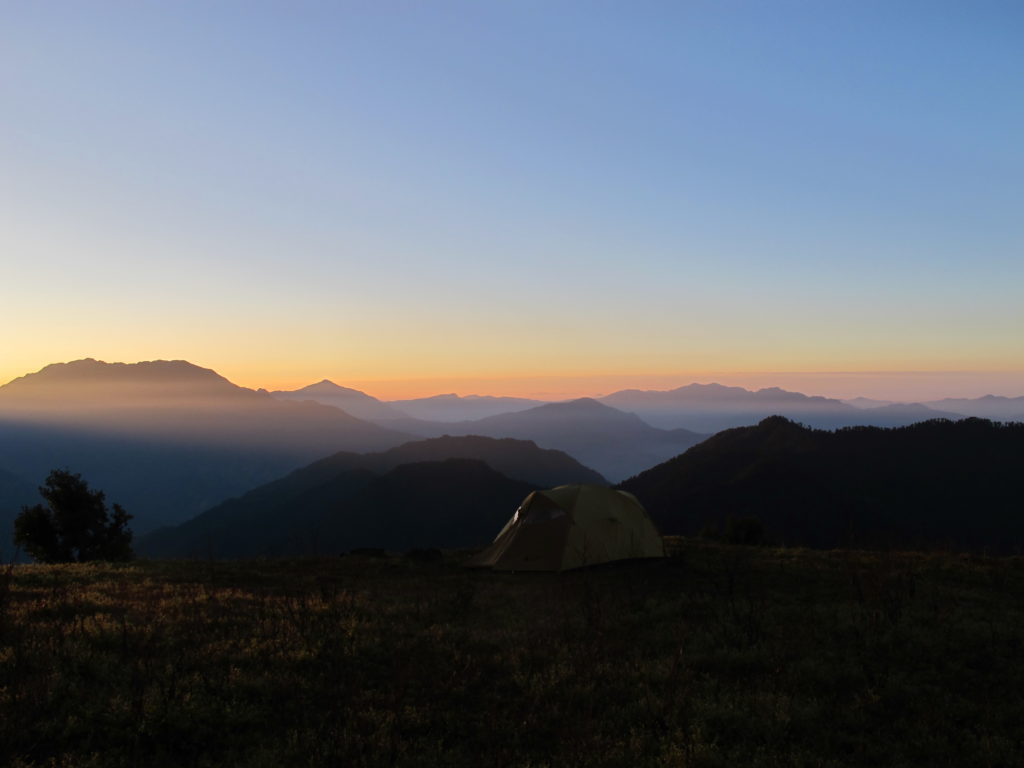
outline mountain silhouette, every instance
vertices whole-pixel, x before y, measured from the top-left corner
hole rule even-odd
[[[340,386],[326,379],[317,383],[292,391],[276,391],[271,393],[276,399],[300,401],[308,400],[336,407],[357,418],[373,421],[386,421],[404,418],[409,416],[400,410],[358,390]]]
[[[455,458],[479,459],[508,477],[540,486],[549,487],[566,484],[607,484],[606,480],[597,472],[585,466],[563,451],[538,447],[533,441],[508,438],[494,438],[474,435],[462,436],[446,436],[410,442],[381,453],[366,455],[364,467],[385,471],[401,464]]]
[[[212,371],[181,361],[156,361],[131,364],[102,362],[89,359],[49,366],[0,387],[0,418],[10,421],[84,427],[108,434],[138,434],[165,439],[201,440],[206,443],[262,442],[271,438],[277,445],[306,446],[312,441],[353,448],[372,449],[397,444],[402,437],[337,409],[312,402],[281,402],[268,393],[237,386]]]
[[[156,361],[132,364],[106,363],[90,359],[49,366],[0,387],[0,465],[37,485],[53,467],[68,467],[134,515],[133,528],[138,532],[187,519],[222,500],[268,481],[317,458],[341,450],[363,452],[388,448],[408,441],[410,436],[355,418],[341,410],[316,403],[278,401],[267,393],[239,387],[210,370],[182,361]]]
[[[16,378],[0,388],[6,402],[29,407],[34,404],[51,408],[87,402],[109,401],[113,397],[134,401],[150,399],[161,402],[182,398],[186,399],[231,397],[246,393],[254,396],[258,393],[236,386],[215,372],[184,361],[150,361],[135,363],[108,363],[89,358],[63,363],[49,364],[39,371]]]
[[[179,526],[151,533],[139,543],[140,551],[151,556],[244,557],[310,554],[338,554],[359,546],[400,550],[429,547],[457,548],[481,545],[491,541],[525,496],[539,486],[510,479],[477,459],[454,459],[403,464],[380,474],[364,469],[344,470],[320,477],[318,482],[302,487],[310,478],[289,477],[212,509]]]
[[[560,451],[541,449],[529,441],[472,436],[446,437],[412,442],[377,454],[358,454],[339,452],[220,504],[177,528],[158,530],[143,540],[142,551],[161,555],[183,555],[197,552],[200,541],[211,540],[213,529],[239,537],[252,555],[264,552],[275,538],[284,537],[299,549],[306,546],[301,535],[325,509],[344,504],[349,496],[359,491],[373,479],[407,464],[437,465],[449,459],[465,459],[482,461],[504,476],[534,488],[576,483],[605,483],[601,476]],[[242,552],[243,544],[227,545],[217,544],[217,552]],[[396,546],[392,539],[383,539],[373,546]]]
[[[770,539],[787,544],[824,547],[845,546],[941,546],[1011,552],[1024,547],[1024,515],[1021,511],[1019,478],[1024,459],[1024,425],[1001,425],[978,419],[928,421],[900,428],[855,427],[833,431],[812,430],[780,417],[771,417],[754,426],[723,431],[679,456],[622,483],[621,487],[640,497],[664,533],[694,535],[707,525],[722,531],[729,517],[755,516],[761,520]]]
[[[546,404],[514,413],[506,413],[468,422],[450,423],[423,422],[405,423],[408,429],[426,435],[452,434],[515,438],[534,441],[539,446],[561,450],[613,481],[618,481],[667,459],[706,437],[686,430],[662,430],[651,426],[635,415],[605,405],[591,398],[581,398],[576,400]]]
[[[930,408],[952,411],[963,415],[1002,421],[1020,421],[1024,411],[1024,396],[1018,397],[1007,397],[991,395],[987,395],[976,399],[960,398],[949,398],[923,403]]]
[[[772,415],[781,415],[813,427],[831,429],[847,426],[900,426],[932,418],[960,418],[961,412],[925,410],[923,404],[880,404],[884,407],[867,407],[872,401],[858,401],[857,406],[840,400],[788,391],[777,387],[770,387],[754,391],[732,386],[696,383],[666,391],[622,390],[599,399],[602,403],[637,414],[652,425],[664,428],[681,427],[711,433],[735,427],[752,425]]]
[[[413,399],[390,401],[390,405],[412,419],[437,422],[459,422],[479,419],[501,414],[526,410],[544,404],[544,401],[522,398],[472,395],[462,396],[455,394],[443,394],[429,397]],[[395,428],[404,429],[402,422],[394,423]]]

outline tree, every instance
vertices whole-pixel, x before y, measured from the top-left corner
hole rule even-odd
[[[97,560],[128,561],[133,555],[131,546],[132,532],[126,525],[132,517],[119,504],[114,504],[112,510],[108,510],[104,492],[91,490],[80,474],[73,474],[67,470],[54,469],[48,476],[39,491],[47,505],[24,507],[14,523],[14,542],[40,563],[85,562]]]

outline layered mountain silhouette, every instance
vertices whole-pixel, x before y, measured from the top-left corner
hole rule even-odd
[[[900,426],[934,418],[959,418],[962,414],[952,411],[938,411],[921,404],[884,404],[880,407],[862,407],[873,402],[858,402],[857,406],[836,399],[806,395],[773,387],[752,391],[739,387],[697,383],[666,391],[623,390],[599,399],[602,403],[637,414],[652,425],[664,428],[683,427],[701,432],[713,433],[729,428],[754,424],[769,416],[780,415],[813,427],[828,429],[859,425]]]
[[[310,401],[281,402],[266,392],[239,387],[214,372],[183,361],[156,361],[131,364],[109,363],[89,359],[52,365],[0,387],[0,418],[12,422],[77,426],[109,434],[141,434],[166,440],[220,442],[231,445],[242,443],[261,444],[271,437],[276,445],[302,448],[318,441],[320,454],[324,445],[365,450],[395,445],[395,434],[339,410]]]
[[[949,398],[924,403],[930,408],[946,410],[965,415],[999,421],[1021,421],[1024,414],[1024,397],[1007,397],[987,395],[982,397],[973,399],[957,398]]]
[[[901,428],[856,427],[832,432],[808,429],[781,417],[771,417],[754,426],[724,431],[668,462],[648,470],[620,485],[640,498],[665,533],[695,534],[707,526],[722,530],[728,518],[755,516],[761,520],[770,539],[784,544],[818,546],[934,546],[1014,552],[1024,549],[1024,508],[1021,501],[1020,469],[1024,464],[1024,425],[1004,425],[977,419],[929,421]]]
[[[199,555],[232,556],[343,551],[356,545],[398,549],[415,546],[469,546],[491,540],[497,531],[486,527],[502,515],[488,506],[496,497],[506,518],[497,523],[499,529],[521,499],[521,495],[510,508],[506,492],[572,483],[605,483],[601,476],[560,451],[540,449],[530,441],[476,437],[445,437],[413,442],[376,454],[337,453],[221,504],[177,527],[153,532],[141,542],[142,551],[158,556],[186,556]],[[440,538],[412,519],[437,502],[436,489],[452,502],[467,530],[461,533],[444,529],[448,538]],[[372,485],[378,494],[391,494],[398,504],[393,508],[383,506],[367,511],[360,495]],[[349,525],[353,514],[369,514],[379,527],[361,521],[351,531],[366,533],[352,537],[341,527]],[[429,487],[435,489],[430,498],[416,498],[416,493]],[[444,483],[460,484],[468,477],[469,486],[443,489]],[[323,531],[335,528],[329,549]],[[486,463],[488,472],[481,471],[475,464]]]
[[[858,408],[865,409],[894,405],[899,404],[891,400],[882,400],[864,397],[853,397],[855,398],[842,399],[841,402]]]
[[[180,360],[122,364],[88,359],[52,365],[0,387],[0,535],[9,542],[9,522],[23,503],[35,503],[35,490],[52,468],[70,468],[130,511],[137,534],[180,522],[324,456],[350,455],[345,472],[377,479],[403,465],[451,458],[482,459],[511,480],[548,486],[563,482],[593,482],[595,477],[566,476],[589,467],[614,482],[649,469],[699,443],[710,432],[759,422],[775,413],[821,429],[863,424],[894,426],[973,413],[1009,421],[1024,419],[1024,398],[987,397],[916,403],[888,403],[860,398],[847,402],[771,388],[754,391],[714,384],[694,384],[667,391],[624,390],[602,398],[546,403],[530,399],[447,395],[388,403],[326,380],[296,391],[271,393],[239,387],[213,371]],[[538,475],[526,448],[525,471],[516,468],[507,447],[500,462],[482,442],[473,450],[451,443],[444,449],[406,446],[386,459],[387,451],[419,438],[443,435],[515,438],[569,454],[549,475]],[[732,485],[739,489],[757,471],[760,463]]]
[[[613,481],[621,480],[677,454],[707,436],[686,430],[662,430],[651,426],[634,414],[620,411],[588,397],[571,401],[546,404],[513,413],[507,413],[476,420],[454,423],[411,421],[401,422],[405,430],[427,436],[443,434],[509,437],[534,441],[540,446],[564,451]]]
[[[387,471],[401,464],[457,458],[479,459],[510,478],[545,487],[551,487],[564,484],[607,484],[606,479],[599,473],[585,466],[563,451],[538,447],[533,441],[508,438],[494,438],[474,435],[464,436],[446,436],[410,442],[384,452],[359,456],[351,454],[338,454],[323,461],[330,463],[348,462],[352,468],[367,468],[379,472]]]
[[[276,398],[282,400],[303,401],[307,400],[336,407],[357,418],[374,421],[386,421],[407,418],[408,414],[367,394],[355,389],[340,386],[326,379],[317,383],[293,391],[277,391],[270,393]]]
[[[523,398],[484,396],[477,395],[461,396],[454,394],[442,394],[429,397],[414,399],[390,401],[390,405],[398,409],[406,416],[419,420],[439,422],[457,422],[475,420],[501,414],[521,411],[543,405],[544,401]]]
[[[539,486],[506,477],[480,460],[450,459],[444,461],[403,464],[380,474],[367,469],[339,470],[305,487],[310,477],[290,478],[255,490],[239,499],[225,503],[177,527],[154,532],[140,541],[139,549],[148,556],[201,557],[239,557],[342,553],[354,548],[367,547],[401,550],[412,548],[478,546],[490,542],[526,495]]]
[[[132,364],[108,363],[88,359],[46,367],[0,387],[0,465],[35,487],[55,467],[69,467],[135,516],[132,527],[138,532],[190,518],[219,501],[270,480],[319,457],[342,450],[363,452],[383,449],[407,442],[410,436],[355,418],[336,408],[312,402],[282,402],[267,393],[238,387],[214,372],[183,361],[156,361]]]
[[[987,396],[975,399],[949,399],[925,403],[888,401],[861,397],[844,400],[808,395],[772,387],[755,391],[713,383],[694,384],[670,390],[624,390],[599,398],[600,402],[620,410],[637,414],[649,424],[662,429],[684,428],[703,433],[712,433],[737,426],[752,425],[771,415],[781,415],[817,428],[834,429],[849,426],[901,426],[936,418],[956,419],[977,416],[999,420],[1019,420],[1024,412],[1024,399]],[[343,408],[360,417],[394,429],[421,434],[439,434],[449,424],[528,410],[548,403],[530,399],[447,395],[385,403],[355,390],[339,387],[330,382],[322,382],[294,393],[274,393],[296,399],[309,399]],[[357,410],[363,403],[366,410]]]

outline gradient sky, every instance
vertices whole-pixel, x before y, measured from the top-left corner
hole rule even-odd
[[[852,372],[866,395],[886,396],[882,383],[950,371],[948,394],[1024,394],[1024,5],[1019,2],[406,2],[0,2],[0,381],[56,362],[89,356],[109,360],[187,359],[249,386],[291,387],[326,378],[395,396],[492,389],[494,394],[607,391],[619,385],[663,387],[754,372]]]

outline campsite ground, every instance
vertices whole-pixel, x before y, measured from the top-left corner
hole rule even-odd
[[[676,540],[674,558],[560,574],[502,574],[462,570],[455,554],[440,562],[351,556],[327,560],[219,562],[139,562],[124,566],[17,566],[0,577],[0,763],[17,766],[348,765],[564,766],[569,765],[933,765],[1024,765],[1024,558],[747,548]]]

